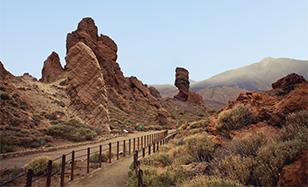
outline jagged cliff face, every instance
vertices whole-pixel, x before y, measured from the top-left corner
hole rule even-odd
[[[67,84],[67,92],[70,98],[70,108],[81,118],[88,124],[97,128],[99,128],[106,132],[110,132],[109,123],[109,113],[107,107],[107,96],[105,84],[101,70],[96,57],[91,49],[83,43],[79,42],[70,48],[66,58]]]
[[[158,98],[158,94],[152,91],[139,80],[135,77],[125,78],[118,63],[116,62],[117,58],[117,46],[113,40],[107,36],[103,35],[98,35],[98,30],[94,22],[91,18],[84,18],[78,25],[77,30],[67,35],[67,52],[78,42],[82,42],[90,48],[94,53],[99,63],[106,87],[109,104],[111,123],[115,122],[115,125],[122,122],[115,118],[121,116],[123,121],[131,121],[139,123],[153,125],[157,124],[162,125],[170,125],[169,113],[161,106]],[[168,124],[160,124],[163,121]]]

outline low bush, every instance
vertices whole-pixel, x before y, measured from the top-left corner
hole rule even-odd
[[[96,131],[92,128],[76,120],[69,120],[71,121],[63,122],[59,122],[55,124],[54,124],[47,128],[47,134],[51,136],[65,139],[73,141],[80,141],[93,140],[98,135]]]
[[[186,142],[187,153],[189,154],[192,159],[193,162],[198,162],[209,161],[212,159],[212,155],[214,152],[216,148],[216,144],[210,139],[206,133],[202,133],[204,134],[198,134],[191,136],[187,137],[184,141]]]
[[[202,175],[199,175],[190,180],[186,181],[179,186],[184,187],[243,187],[243,185],[235,181],[230,180],[228,179],[224,179],[216,177],[210,177]]]
[[[294,160],[298,153],[299,153],[303,150],[308,148],[308,143],[299,139],[295,139],[293,140],[284,142],[273,140],[268,143],[264,146],[260,148],[255,159],[257,163],[253,173],[253,177],[257,186],[276,186],[279,178],[279,173],[284,165],[290,163]],[[307,135],[306,138],[307,140]]]
[[[223,133],[225,133],[231,130],[235,130],[243,127],[254,122],[256,120],[255,119],[252,113],[247,106],[243,105],[240,104],[235,106],[231,109],[221,112],[218,116],[218,120],[217,129],[221,131]]]
[[[90,158],[90,162],[93,163],[99,163],[100,159],[100,155],[99,153],[95,153],[91,155]],[[102,153],[101,158],[101,162],[108,162],[110,157],[109,154],[110,153]],[[113,156],[115,155],[111,154],[111,158],[115,157]]]
[[[39,176],[45,174],[47,172],[47,168],[48,160],[50,160],[50,158],[48,157],[38,157],[36,158],[35,158],[26,164],[25,164],[24,168],[27,172],[30,169],[32,169],[35,176]],[[54,172],[55,170],[56,172],[60,168],[58,164],[54,163],[53,163],[52,167]]]
[[[226,179],[236,180],[242,183],[243,184],[249,184],[250,173],[252,172],[254,167],[255,163],[254,159],[251,157],[242,157],[239,155],[231,155],[227,156],[223,159],[217,161],[214,165],[212,172],[213,174],[222,178],[228,178]]]
[[[301,127],[305,127],[308,128],[308,110],[301,110],[303,111],[299,111],[294,113],[289,114],[286,119],[286,123],[289,124],[295,124]]]

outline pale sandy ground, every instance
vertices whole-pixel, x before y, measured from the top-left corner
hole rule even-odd
[[[124,158],[120,160],[116,161],[109,165],[107,165],[103,168],[94,172],[86,177],[73,182],[67,184],[67,186],[72,187],[118,187],[127,186],[128,176],[129,167],[133,160],[133,156],[129,156],[131,157]]]
[[[86,145],[78,147],[64,149],[47,152],[37,153],[29,155],[18,157],[0,160],[0,170],[6,168],[22,167],[28,162],[34,158],[36,157],[43,156],[47,156],[51,158],[49,159],[54,159],[62,155],[62,154],[66,154],[71,152],[74,150],[85,149],[88,147],[92,147],[97,146],[101,144],[108,144],[110,142],[122,141],[125,139],[134,138],[142,136],[156,132],[161,132],[159,131],[151,131],[147,132],[136,132],[123,137],[119,137],[115,138],[105,141],[95,144],[90,145]],[[87,150],[83,150],[85,151],[76,152],[75,154],[76,158],[79,155],[85,155]],[[103,149],[107,149],[108,145],[104,145],[106,146],[103,146]],[[68,155],[67,159],[69,159],[70,155]],[[122,150],[122,149],[123,148],[119,149]]]

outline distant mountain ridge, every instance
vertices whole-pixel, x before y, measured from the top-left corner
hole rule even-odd
[[[301,60],[286,58],[277,58],[267,57],[259,62],[255,63],[235,69],[226,71],[222,73],[216,75],[206,80],[200,81],[195,82],[191,84],[191,89],[196,92],[203,96],[204,101],[209,108],[218,109],[220,108],[230,100],[234,100],[240,92],[249,91],[262,91],[267,90],[271,88],[271,84],[280,78],[285,76],[291,73],[296,73],[305,77],[305,79],[308,79],[308,60]],[[176,92],[176,88],[171,85],[154,85],[160,92],[163,97],[172,97]]]

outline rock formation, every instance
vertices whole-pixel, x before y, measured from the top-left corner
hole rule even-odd
[[[300,83],[305,82],[305,78],[304,77],[294,73],[292,73],[280,79],[274,83],[272,84],[272,88],[280,92],[277,94],[286,94],[293,90],[295,85]]]
[[[119,121],[112,119],[119,117],[119,114],[112,114],[115,108],[119,109],[123,115],[128,115],[131,121],[143,123],[153,123],[157,124],[158,122],[157,118],[161,119],[160,108],[162,107],[158,99],[151,94],[150,89],[135,77],[125,78],[118,63],[116,62],[117,58],[117,46],[113,40],[107,36],[103,35],[98,35],[98,30],[92,18],[83,18],[78,25],[77,30],[67,35],[67,52],[78,42],[82,42],[90,48],[94,53],[101,68],[106,87],[109,105],[112,109],[111,115],[112,121]],[[166,122],[168,117],[165,114]]]
[[[175,86],[178,88],[179,92],[176,96],[173,96],[177,99],[183,101],[187,101],[189,93],[189,72],[185,68],[177,67],[175,73],[176,71],[175,80]]]
[[[79,42],[69,49],[66,59],[67,64],[66,65],[68,81],[67,91],[71,101],[70,105],[80,118],[84,120],[87,124],[105,131],[109,132],[109,119],[107,107],[107,95],[106,88],[101,69],[95,55],[90,48],[83,43]]]
[[[175,73],[176,71],[175,80],[175,86],[177,87],[179,91],[177,95],[173,97],[175,98],[175,99],[186,102],[187,101],[188,103],[198,105],[204,107],[204,102],[202,96],[194,92],[191,92],[189,89],[190,84],[189,79],[189,73],[186,69],[181,67],[177,67]]]
[[[278,185],[276,185],[280,187],[291,186],[308,186],[308,152],[307,150],[300,154],[300,155],[298,159],[292,163],[283,167],[282,171],[279,178]]]
[[[59,78],[64,71],[61,65],[59,56],[58,55],[56,52],[52,52],[44,62],[44,65],[42,71],[42,76],[41,81],[47,83],[49,83],[59,79]]]
[[[154,96],[154,97],[159,99],[162,98],[159,91],[154,87],[150,86],[149,89],[152,96]]]
[[[12,74],[7,71],[4,67],[1,61],[0,62],[0,79],[5,79],[13,77]]]

